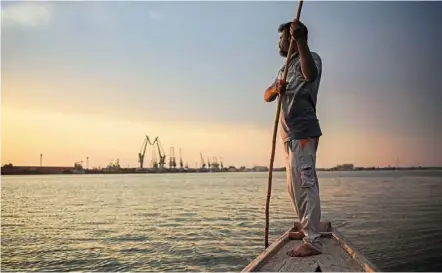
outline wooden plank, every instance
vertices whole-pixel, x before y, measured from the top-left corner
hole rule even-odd
[[[333,256],[329,254],[324,254],[319,257],[316,258],[316,260],[321,271],[324,272],[343,272],[342,268],[340,264],[336,262]],[[352,272],[358,272],[356,270]]]
[[[285,251],[285,253],[281,253],[281,255],[288,257],[287,262],[284,264],[282,266],[278,271],[281,272],[314,272],[318,265],[316,261],[316,257],[315,256],[299,258],[300,257],[289,257],[288,256]],[[293,245],[289,248],[292,248],[296,245]],[[302,240],[297,242],[302,243]]]
[[[294,240],[290,241],[290,240],[276,253],[261,267],[259,269],[260,272],[276,272],[280,271],[283,266],[288,262],[289,262],[290,258],[288,255],[284,255],[284,253],[286,253],[291,249],[302,243],[302,241],[300,240]]]

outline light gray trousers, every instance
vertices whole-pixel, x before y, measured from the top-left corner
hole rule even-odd
[[[292,140],[285,143],[286,166],[287,182],[288,192],[295,210],[297,213],[305,235],[304,239],[304,243],[308,244],[319,251],[322,251],[322,246],[319,240],[320,236],[318,230],[321,217],[321,212],[318,180],[316,172],[316,155],[319,138],[312,138],[300,140]]]

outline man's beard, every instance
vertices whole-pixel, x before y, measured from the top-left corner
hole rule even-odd
[[[285,57],[283,58],[287,57],[288,53],[288,50],[283,49],[280,44],[279,47],[279,52],[280,56]]]

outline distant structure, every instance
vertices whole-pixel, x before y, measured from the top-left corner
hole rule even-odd
[[[169,168],[175,168],[176,166],[176,162],[174,150],[174,147],[170,147],[170,155]]]
[[[179,148],[180,162],[179,162],[181,170],[182,169],[183,169],[184,166],[183,163],[182,157],[181,148]]]
[[[211,167],[211,169],[215,171],[216,169],[216,171],[219,170],[220,163],[219,165],[218,160],[218,158],[217,157],[213,157]]]
[[[81,172],[81,174],[85,173],[85,172],[82,165],[83,163],[83,161],[79,161],[74,163],[74,169],[70,171],[73,173],[80,174]]]
[[[151,164],[152,168],[158,168],[158,164],[156,155],[156,151],[154,146],[150,147],[152,148],[152,157]]]
[[[136,172],[167,172],[165,169],[167,164],[169,170],[173,172],[178,172],[182,171],[186,172],[189,171],[189,167],[188,162],[183,160],[182,149],[177,147],[179,151],[179,159],[175,152],[175,147],[171,146],[168,155],[164,152],[163,146],[161,145],[159,137],[155,137],[152,142],[146,134],[145,134],[140,150],[138,154],[138,159],[139,165]],[[196,164],[195,168],[198,172],[201,171],[205,172],[218,171],[226,171],[227,169],[224,170],[224,166],[222,158],[215,157],[211,158],[207,155],[207,163],[205,159],[200,151],[201,163],[200,169]],[[151,168],[146,169],[145,158],[147,147],[149,145],[152,153],[151,164]],[[166,164],[166,156],[168,156],[168,161]]]
[[[334,168],[337,170],[342,171],[350,171],[354,170],[354,164],[340,164],[342,165],[338,165]]]
[[[270,169],[266,166],[253,166],[251,169],[251,171],[260,172],[264,172],[269,170]]]
[[[204,158],[201,152],[200,151],[201,163],[201,169],[205,169],[206,165],[205,160],[204,162]],[[196,166],[198,165],[196,164],[195,164]]]
[[[144,167],[144,159],[147,146],[147,144],[152,145],[149,138],[146,134],[144,139],[139,153],[138,154],[138,162],[140,163],[140,167],[138,168],[143,169]]]
[[[111,160],[107,167],[101,170],[105,173],[121,173],[122,171],[119,161],[119,159],[117,158],[115,163],[113,163],[113,160]]]
[[[41,152],[40,157],[40,167],[42,167],[42,159],[43,155]]]
[[[157,148],[159,157],[159,161],[158,166],[160,169],[163,169],[166,164],[166,155],[158,137],[157,137],[154,142],[153,145],[156,143],[157,144]]]

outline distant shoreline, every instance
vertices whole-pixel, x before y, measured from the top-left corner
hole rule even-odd
[[[73,167],[30,166],[16,166],[6,165],[1,168],[1,175],[39,175],[62,174],[136,174],[147,173],[151,174],[172,173],[223,173],[230,172],[228,173],[241,172],[268,172],[268,167],[262,167],[247,168],[243,167],[239,168],[232,167],[220,169],[194,168],[183,169],[175,168],[170,169],[168,168],[159,169],[149,168],[142,169],[134,168],[121,168],[85,169],[76,169]],[[317,168],[317,172],[332,172],[343,171],[347,172],[370,171],[396,171],[427,170],[442,170],[442,167],[365,167],[343,168],[335,167],[333,168]],[[286,172],[285,168],[274,168],[272,172]]]

